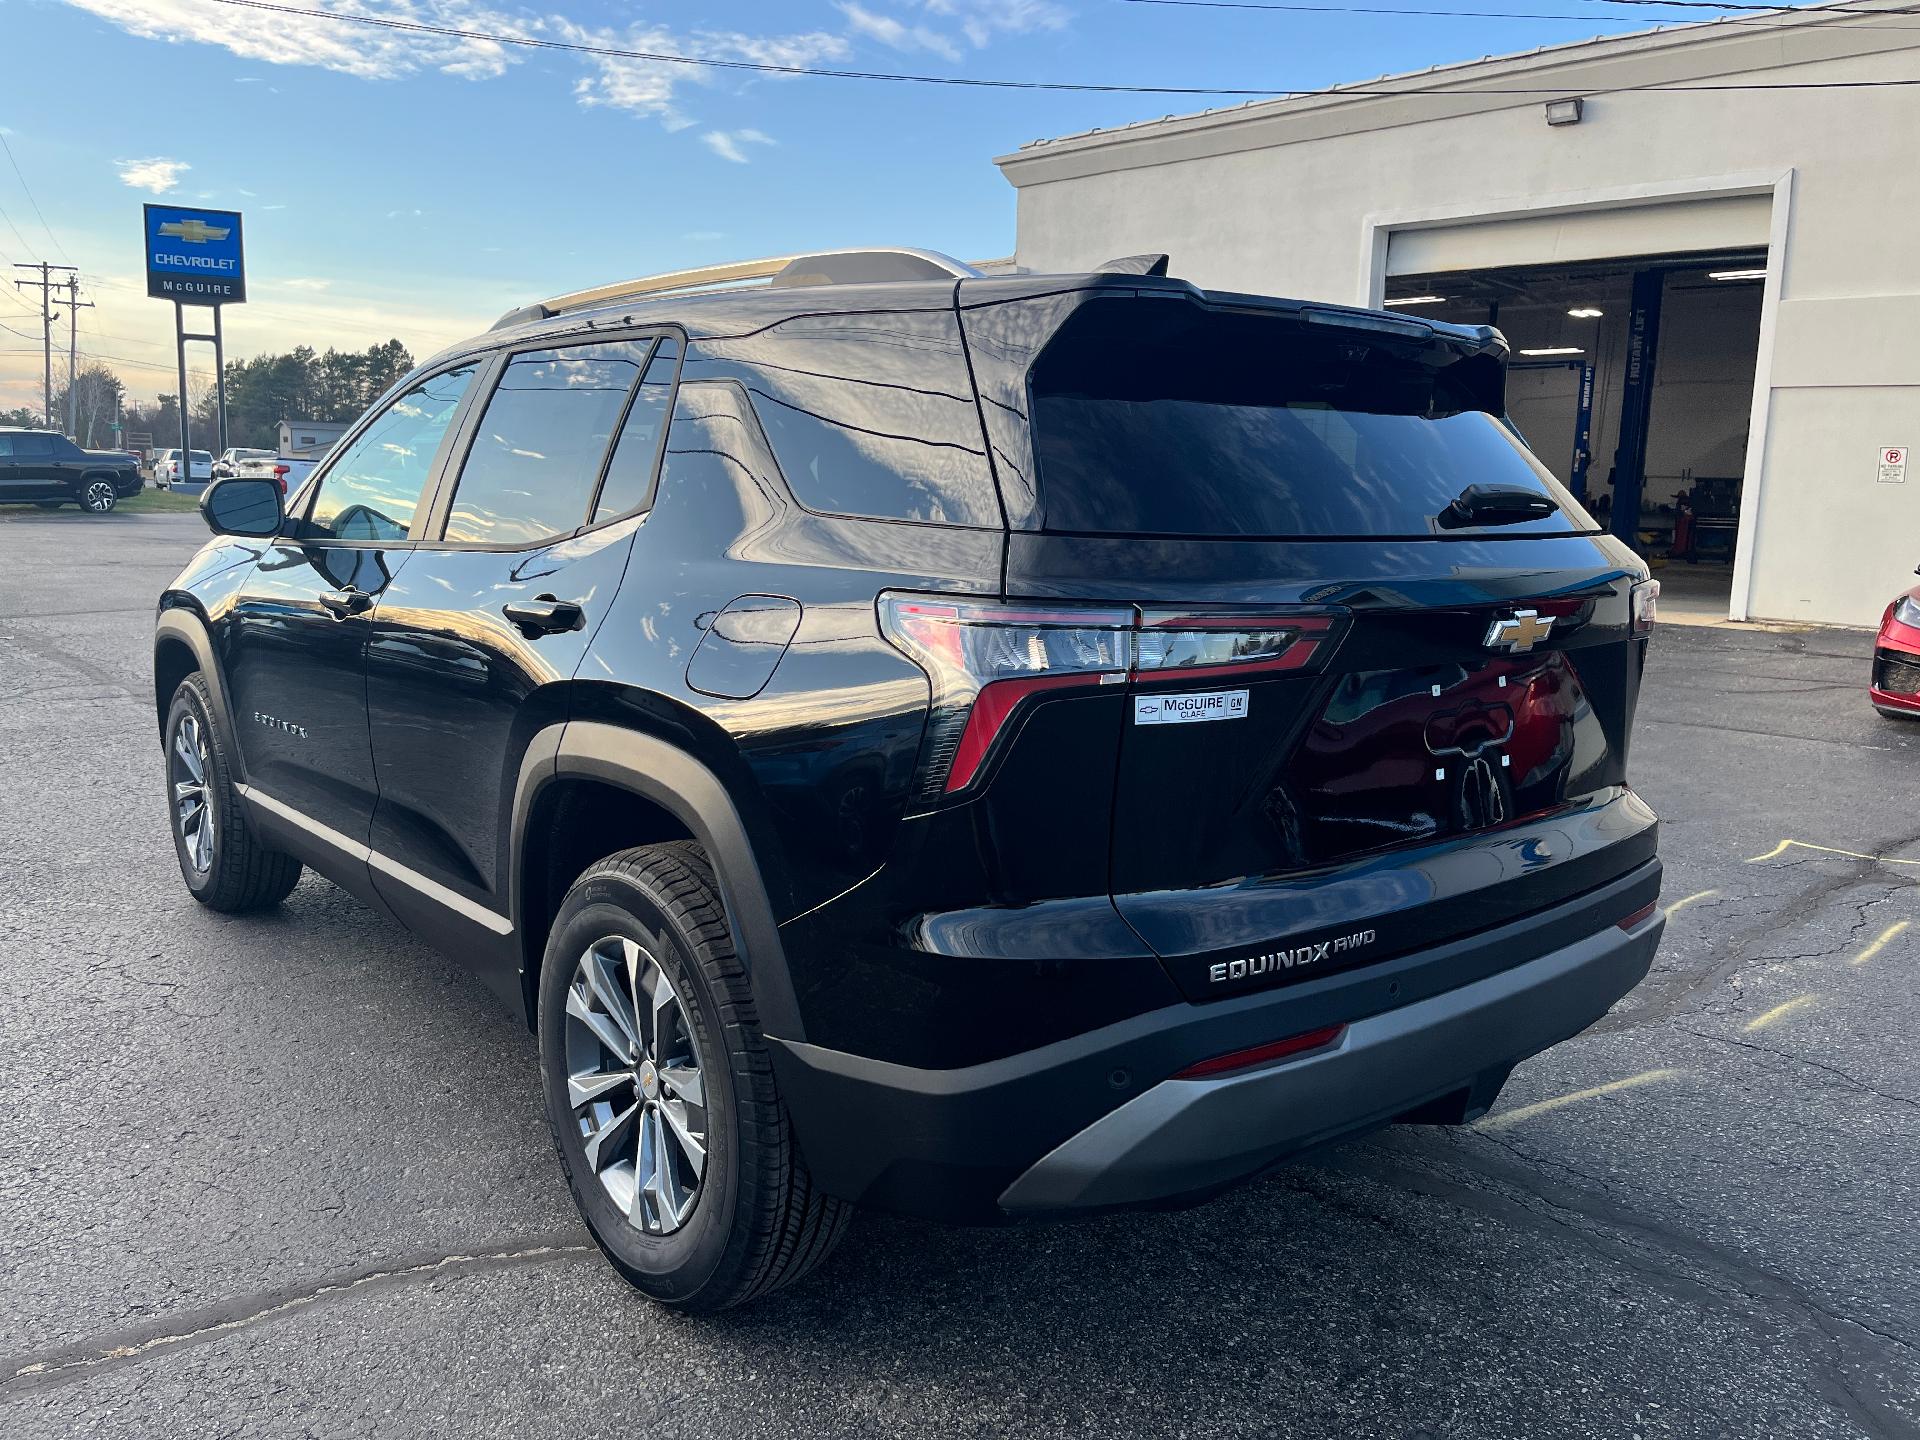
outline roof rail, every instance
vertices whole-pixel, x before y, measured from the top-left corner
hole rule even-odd
[[[973,267],[935,251],[904,247],[883,247],[834,250],[733,262],[642,277],[568,293],[510,311],[490,327],[496,330],[622,299],[667,294],[761,280],[778,287],[971,277],[981,273]]]

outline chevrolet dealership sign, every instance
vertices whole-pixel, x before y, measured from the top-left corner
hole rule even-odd
[[[146,264],[149,296],[204,306],[245,302],[246,296],[240,213],[191,209],[159,204],[144,205]]]

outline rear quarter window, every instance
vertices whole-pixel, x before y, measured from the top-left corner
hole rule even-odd
[[[702,340],[691,346],[685,362],[685,381],[735,380],[745,388],[789,489],[802,506],[821,513],[962,526],[999,526],[1001,519],[957,317],[949,310],[796,317],[749,336]]]

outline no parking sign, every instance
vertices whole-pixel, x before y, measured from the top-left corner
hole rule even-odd
[[[1903,446],[1882,447],[1879,453],[1878,470],[1878,483],[1904,483],[1906,476],[1906,468],[1908,449]]]

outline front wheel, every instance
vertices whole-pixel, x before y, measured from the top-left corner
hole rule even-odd
[[[165,729],[171,828],[181,874],[193,898],[220,912],[240,912],[274,906],[292,892],[302,873],[299,861],[264,846],[252,832],[231,777],[227,741],[213,720],[214,706],[203,680],[195,673],[183,680],[175,692]]]
[[[713,1311],[740,1304],[800,1278],[826,1257],[844,1229],[852,1208],[814,1188],[779,1098],[745,971],[735,952],[708,862],[699,847],[679,842],[627,850],[594,864],[572,886],[553,925],[542,966],[538,1011],[539,1048],[548,1119],[575,1202],[602,1252],[633,1286],[660,1302],[686,1311]]]
[[[113,510],[118,502],[117,488],[112,482],[104,480],[95,480],[87,483],[82,493],[81,502],[85,509],[94,514],[104,514]]]

